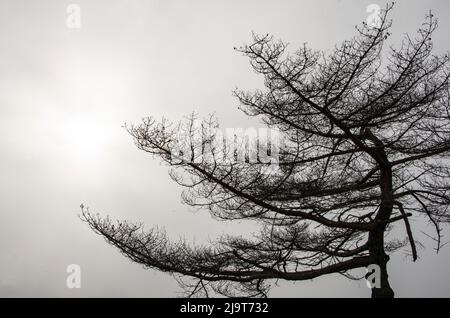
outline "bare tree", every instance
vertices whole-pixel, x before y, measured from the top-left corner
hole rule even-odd
[[[132,260],[147,267],[170,273],[193,295],[209,295],[217,293],[227,295],[266,296],[273,280],[300,281],[338,272],[352,279],[351,270],[375,264],[380,268],[380,286],[372,287],[372,297],[393,297],[394,293],[389,283],[387,268],[390,252],[409,246],[413,260],[417,259],[416,238],[408,218],[422,216],[436,228],[437,251],[441,245],[441,226],[449,221],[450,129],[449,96],[449,53],[437,57],[432,52],[432,35],[438,25],[431,12],[414,37],[406,35],[399,48],[385,47],[391,25],[389,15],[393,5],[389,5],[382,11],[380,24],[375,27],[363,23],[354,38],[337,46],[329,53],[316,52],[304,46],[292,54],[287,54],[287,45],[268,36],[253,35],[253,43],[236,49],[249,58],[253,69],[264,77],[265,90],[252,92],[234,91],[246,115],[259,117],[270,128],[278,128],[284,137],[279,153],[279,173],[263,173],[267,165],[258,157],[257,162],[222,160],[225,152],[231,149],[214,146],[218,124],[214,117],[202,120],[200,127],[194,124],[196,117],[192,116],[177,124],[147,118],[139,125],[127,128],[139,149],[159,157],[172,168],[171,177],[185,188],[183,199],[189,205],[207,209],[216,218],[225,220],[248,219],[259,221],[261,232],[251,237],[223,236],[209,246],[191,246],[185,242],[170,242],[164,232],[156,229],[144,231],[141,226],[126,222],[114,222],[91,213],[82,206],[82,217],[90,227]],[[184,151],[173,151],[173,144],[181,131],[185,133]],[[401,230],[391,231],[399,223]],[[202,142],[195,141],[200,134]]]

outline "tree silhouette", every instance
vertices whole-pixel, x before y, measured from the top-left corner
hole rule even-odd
[[[414,232],[409,221],[409,217],[423,217],[435,226],[437,251],[441,245],[441,225],[449,222],[450,128],[449,97],[449,54],[433,56],[431,36],[437,27],[437,21],[430,12],[415,37],[406,35],[399,48],[385,47],[391,25],[390,14],[393,5],[389,5],[380,13],[381,22],[375,27],[363,23],[354,38],[337,46],[329,53],[317,52],[303,46],[293,54],[288,54],[286,44],[267,35],[253,35],[252,43],[235,49],[249,58],[253,69],[264,77],[265,89],[252,92],[234,91],[246,115],[259,117],[270,128],[278,128],[283,137],[283,143],[279,150],[276,173],[263,172],[268,163],[259,157],[251,163],[247,154],[243,160],[223,160],[225,153],[236,159],[234,149],[218,146],[217,120],[212,116],[196,125],[197,117],[193,115],[177,124],[147,118],[140,124],[127,127],[138,148],[160,158],[172,168],[171,177],[185,188],[183,199],[188,205],[207,209],[216,218],[226,220],[249,219],[259,221],[261,232],[251,237],[223,236],[209,246],[191,246],[184,241],[170,242],[164,232],[156,229],[144,231],[141,226],[128,222],[115,222],[91,213],[82,206],[82,218],[90,227],[132,260],[149,268],[171,273],[192,296],[217,294],[227,295],[266,296],[274,280],[302,281],[337,272],[353,279],[352,270],[375,264],[380,268],[380,285],[372,287],[372,297],[393,297],[394,293],[389,283],[387,268],[390,253],[408,245],[414,261],[418,257]],[[401,225],[400,230],[392,231],[395,225]]]

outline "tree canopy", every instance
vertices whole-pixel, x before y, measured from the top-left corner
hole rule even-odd
[[[414,261],[418,257],[415,232],[409,221],[410,216],[426,218],[435,227],[437,250],[441,245],[441,226],[449,222],[450,186],[449,181],[450,169],[449,54],[434,55],[432,37],[438,22],[430,12],[414,37],[406,34],[399,47],[386,47],[391,28],[390,13],[393,5],[388,5],[381,13],[380,25],[356,27],[356,37],[343,42],[328,53],[313,50],[305,45],[289,54],[287,44],[268,35],[254,35],[251,43],[235,49],[249,58],[252,68],[264,78],[265,89],[248,92],[238,89],[234,93],[246,115],[258,117],[271,129],[278,129],[283,138],[277,158],[278,173],[264,172],[268,162],[243,160],[221,160],[228,148],[216,147],[218,120],[212,116],[201,121],[201,125],[193,125],[198,117],[190,116],[178,124],[148,118],[127,128],[138,148],[161,159],[171,167],[171,177],[184,188],[183,201],[188,205],[208,210],[215,218],[225,220],[249,219],[259,221],[261,232],[251,237],[225,235],[209,245],[193,247],[183,241],[171,242],[162,230],[143,231],[141,225],[122,221],[116,222],[91,213],[83,206],[82,217],[90,227],[132,260],[147,267],[170,273],[175,276],[191,295],[266,296],[273,280],[302,281],[333,273],[341,273],[352,279],[351,270],[375,264],[381,268],[381,285],[372,289],[372,297],[393,297],[394,293],[389,284],[387,269],[389,254],[401,248],[408,248]],[[179,142],[180,131],[184,135],[182,151],[174,151],[174,142]],[[403,231],[391,232],[396,226]]]

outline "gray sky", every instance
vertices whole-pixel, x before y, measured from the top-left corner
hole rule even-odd
[[[334,44],[353,36],[354,26],[367,18],[366,7],[372,3],[384,5],[383,1],[329,0],[282,1],[240,0],[214,1],[134,0],[46,1],[0,0],[0,296],[110,297],[165,297],[178,296],[179,287],[168,275],[146,270],[128,260],[92,232],[77,218],[80,203],[86,203],[92,210],[115,218],[142,221],[147,224],[164,226],[171,237],[185,236],[189,240],[201,241],[226,233],[250,233],[254,227],[245,223],[217,223],[205,212],[193,212],[179,202],[181,189],[169,179],[166,167],[135,148],[129,136],[121,127],[124,122],[136,122],[146,115],[163,116],[176,120],[195,109],[203,116],[215,111],[224,127],[242,127],[254,124],[239,111],[231,92],[236,87],[252,90],[262,84],[251,69],[247,59],[232,49],[251,39],[251,30],[259,33],[269,33],[290,43],[292,49],[306,41],[312,48],[330,50]],[[421,258],[414,264],[401,251],[394,255],[389,265],[391,284],[398,296],[450,296],[450,249],[446,248],[436,256],[431,240],[419,235],[427,248],[420,251]],[[440,20],[440,28],[434,37],[436,53],[449,50],[450,4],[448,0],[433,1],[401,0],[394,10],[393,45],[407,32],[415,32],[430,8]],[[355,282],[336,275],[294,284],[282,283],[272,291],[271,296],[301,297],[342,296],[367,297],[370,293],[364,282]],[[69,290],[66,285],[66,267],[72,263],[81,265],[82,288]],[[68,29],[66,8],[72,2],[81,6],[81,29]],[[432,227],[420,227],[431,233]]]

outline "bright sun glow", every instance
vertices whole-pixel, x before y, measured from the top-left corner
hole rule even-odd
[[[61,134],[61,142],[63,143],[64,153],[70,157],[68,158],[75,161],[84,162],[88,161],[92,163],[101,159],[107,143],[107,129],[98,122],[86,116],[74,117],[69,118],[62,121]]]
[[[120,126],[123,120],[121,116],[122,100],[127,87],[126,78],[120,71],[115,69],[107,62],[96,61],[94,66],[92,61],[81,59],[74,59],[67,72],[68,84],[67,102],[57,114],[52,114],[54,125],[53,135],[57,141],[59,147],[65,158],[76,164],[86,164],[91,165],[98,164],[106,159],[108,147],[118,135],[124,133]]]

